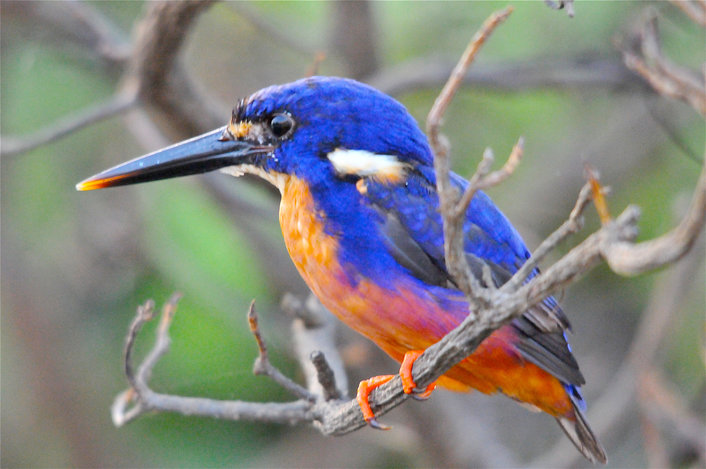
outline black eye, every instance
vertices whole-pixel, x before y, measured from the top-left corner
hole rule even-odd
[[[294,125],[294,121],[292,117],[287,114],[283,113],[279,113],[274,115],[269,122],[269,126],[271,130],[273,135],[278,138],[281,138],[287,135],[292,129]]]

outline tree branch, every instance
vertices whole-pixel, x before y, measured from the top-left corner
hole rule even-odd
[[[667,59],[663,54],[657,24],[657,12],[649,8],[644,14],[644,19],[634,37],[622,42],[619,47],[622,51],[625,64],[632,70],[647,80],[654,89],[662,95],[683,101],[687,103],[703,116],[706,117],[706,70],[700,71],[694,71],[676,64]]]
[[[435,101],[428,115],[426,128],[430,144],[434,154],[434,165],[437,181],[437,189],[443,221],[445,258],[448,270],[470,302],[470,310],[475,310],[480,303],[488,304],[487,298],[483,295],[480,283],[472,274],[465,257],[463,242],[463,216],[466,211],[456,208],[459,198],[458,191],[451,184],[449,174],[450,168],[449,145],[446,139],[439,132],[442,118],[460,85],[468,69],[482,46],[495,28],[511,14],[513,9],[509,7],[499,12],[493,13],[485,22],[470,42],[441,92]],[[478,185],[481,178],[473,176]],[[475,190],[472,182],[469,192]],[[483,171],[480,166],[477,174]]]
[[[178,54],[189,30],[194,24],[199,15],[208,9],[215,0],[194,1],[190,0],[179,2],[164,1],[148,3],[146,13],[135,29],[134,51],[129,62],[127,73],[123,80],[122,88],[136,91],[144,103],[156,107],[163,116],[169,116],[169,127],[185,134],[193,135],[216,127],[222,123],[223,115],[215,111],[216,106],[212,105],[210,98],[199,90],[177,61]]]
[[[106,102],[97,104],[78,112],[74,115],[68,116],[49,126],[41,128],[29,135],[20,137],[2,136],[3,144],[0,150],[0,156],[5,157],[22,153],[57,140],[85,127],[120,114],[129,110],[137,104],[137,97],[134,93],[124,92],[118,92]]]

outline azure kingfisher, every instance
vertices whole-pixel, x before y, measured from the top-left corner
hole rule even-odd
[[[439,210],[432,153],[427,138],[402,104],[372,87],[349,79],[329,77],[310,77],[284,85],[267,87],[236,104],[228,125],[111,168],[77,184],[77,190],[91,190],[219,170],[232,175],[255,174],[277,187],[282,195],[278,218],[289,255],[307,284],[326,307],[350,327],[369,338],[394,359],[403,363],[401,370],[406,393],[414,392],[410,366],[417,355],[462,322],[468,313],[468,303],[447,270],[444,255],[442,221]],[[568,320],[552,296],[487,337],[473,353],[437,380],[440,385],[456,391],[475,389],[486,394],[499,392],[553,416],[580,452],[590,461],[606,463],[606,455],[582,413],[586,408],[578,387],[585,382],[567,341]],[[464,228],[466,257],[474,275],[483,280],[483,270],[489,268],[496,286],[504,284],[531,255],[516,229],[484,193],[477,192],[467,210]],[[378,425],[367,401],[367,393],[386,379],[378,377],[362,382],[357,395],[364,417],[372,425]],[[452,172],[451,182],[462,192],[469,182]]]

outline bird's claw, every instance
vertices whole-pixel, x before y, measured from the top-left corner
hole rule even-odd
[[[371,427],[377,430],[389,430],[393,427],[383,424],[379,423],[375,417],[373,417],[369,419],[366,419],[366,423]]]
[[[420,391],[417,386],[412,377],[412,368],[416,360],[422,355],[423,351],[410,351],[405,354],[400,370],[400,376],[402,380],[404,393],[411,395],[415,400],[425,400],[429,398],[436,387],[436,382],[433,382],[427,386],[424,390]]]
[[[391,427],[381,424],[376,420],[375,415],[370,406],[369,400],[369,396],[372,390],[390,381],[395,375],[385,375],[381,376],[376,376],[360,382],[358,388],[356,398],[364,418],[367,424],[376,429],[383,430],[389,430]],[[416,384],[412,378],[412,369],[414,362],[423,352],[421,351],[410,351],[405,354],[399,373],[403,384],[403,389],[406,394],[410,394],[415,400],[427,400],[436,386],[435,382],[430,384],[422,391],[418,390]]]
[[[356,398],[364,417],[365,421],[373,428],[383,430],[387,430],[391,428],[382,424],[381,424],[376,420],[375,415],[370,406],[369,400],[369,396],[372,390],[386,383],[392,379],[395,375],[385,375],[383,376],[376,376],[360,382],[358,388]]]
[[[428,400],[431,396],[432,392],[436,389],[436,382],[432,382],[425,390],[422,391],[415,388],[411,395],[412,398],[418,401],[423,401]]]

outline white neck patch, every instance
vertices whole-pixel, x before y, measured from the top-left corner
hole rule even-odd
[[[284,173],[268,172],[263,169],[253,165],[238,165],[221,168],[219,171],[223,173],[228,174],[235,177],[239,177],[245,174],[251,174],[259,177],[270,183],[280,190],[282,194],[288,177]]]
[[[390,181],[401,179],[404,175],[408,166],[407,164],[402,162],[395,156],[391,155],[374,153],[364,150],[353,150],[338,148],[327,155],[339,176],[347,176],[372,177]]]

